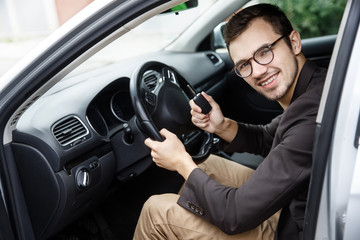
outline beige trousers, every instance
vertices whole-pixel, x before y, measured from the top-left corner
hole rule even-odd
[[[274,239],[274,235],[277,224],[279,213],[275,214],[256,228],[240,234],[234,235],[227,235],[215,226],[183,208],[176,203],[180,195],[174,194],[163,194],[161,195],[155,195],[149,198],[145,203],[138,221],[134,235],[134,240],[160,239],[193,239],[200,240],[219,239],[223,240],[232,239],[250,240],[263,239]],[[240,187],[250,177],[254,170],[212,154],[206,161],[199,165],[200,168],[216,181],[224,185],[231,187]]]

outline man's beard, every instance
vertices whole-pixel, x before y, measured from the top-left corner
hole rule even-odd
[[[295,56],[293,59],[294,60],[293,62],[295,70],[293,73],[293,77],[292,75],[290,79],[293,79],[289,82],[286,82],[285,90],[283,91],[279,91],[276,95],[272,97],[267,95],[268,94],[263,94],[264,96],[270,100],[277,101],[281,99],[286,96],[289,92],[291,88],[295,81],[296,76],[298,72],[298,62]]]

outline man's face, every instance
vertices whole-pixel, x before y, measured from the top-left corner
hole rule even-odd
[[[295,81],[298,71],[297,59],[293,51],[282,38],[271,49],[274,54],[274,58],[269,64],[261,65],[256,62],[252,59],[250,63],[252,67],[252,74],[244,79],[245,81],[257,91],[269,99],[281,101],[283,98],[288,97],[287,94]],[[246,31],[245,31],[231,42],[229,48],[230,54],[235,64],[241,61],[246,61],[253,56],[256,50],[272,43],[282,35],[275,33],[271,25],[261,19],[254,19]]]

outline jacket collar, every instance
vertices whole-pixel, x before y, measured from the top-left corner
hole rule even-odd
[[[307,90],[307,88],[311,80],[312,76],[316,69],[316,65],[310,61],[308,60],[307,60],[304,65],[299,75],[299,80],[298,78],[297,84],[295,88],[294,93],[291,100],[290,104],[294,101]]]

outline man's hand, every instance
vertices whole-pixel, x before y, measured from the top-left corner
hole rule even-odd
[[[213,133],[220,127],[224,120],[224,117],[220,108],[218,104],[214,101],[212,97],[208,95],[204,92],[201,93],[204,97],[209,103],[211,105],[212,109],[208,114],[203,114],[201,108],[192,100],[190,100],[191,111],[192,119],[193,124],[203,130]]]
[[[233,140],[236,135],[238,128],[238,126],[236,122],[228,118],[225,118],[221,110],[219,105],[214,101],[212,97],[208,95],[204,92],[201,93],[209,103],[213,109],[207,114],[201,113],[201,108],[191,99],[189,103],[191,108],[192,121],[194,125],[205,131],[216,134],[223,139],[229,143]]]
[[[151,155],[154,161],[158,166],[172,171],[176,171],[183,176],[186,181],[188,177],[193,169],[197,168],[197,165],[193,161],[190,155],[186,151],[184,146],[180,140],[178,139],[176,135],[165,129],[162,129],[160,132],[165,139],[163,142],[155,141],[149,138],[145,139],[145,145],[151,148]]]

